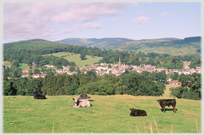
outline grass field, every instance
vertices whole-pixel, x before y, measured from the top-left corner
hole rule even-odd
[[[12,64],[8,61],[4,61],[3,64],[4,66],[8,66]]]
[[[169,98],[168,94],[165,95],[168,97],[139,96],[121,95],[102,96],[92,95],[90,101],[93,107],[89,108],[73,108],[74,102],[72,99],[76,95],[70,96],[47,96],[48,99],[44,100],[36,100],[31,96],[4,96],[3,118],[3,132],[6,133],[152,133],[150,132],[157,133],[194,133],[201,132],[201,101],[181,99],[176,99],[177,103],[176,106],[177,112],[173,113],[172,107],[166,107],[166,113],[161,112],[161,108],[156,100],[163,98]],[[143,117],[131,117],[129,108],[135,108],[144,110],[147,112],[147,116]]]
[[[20,67],[18,67],[22,69],[22,70],[28,67],[29,67],[29,65],[24,63],[20,63]]]
[[[103,58],[104,57],[99,57],[95,56],[93,57],[89,55],[86,55],[87,60],[86,58],[86,60],[81,60],[80,55],[81,54],[77,54],[65,52],[61,52],[57,53],[48,54],[51,55],[58,57],[65,56],[67,57],[62,57],[68,60],[70,62],[75,62],[77,66],[82,67],[82,66],[86,66],[94,64],[96,62],[97,62]],[[72,54],[74,55],[71,55]]]

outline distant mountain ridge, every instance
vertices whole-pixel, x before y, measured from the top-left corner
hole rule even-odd
[[[121,38],[103,38],[99,39],[95,38],[66,38],[68,39],[59,40],[54,42],[58,42],[68,44],[83,46],[91,47],[95,47],[102,48],[106,46],[115,45],[127,42],[134,41],[133,39]]]
[[[200,56],[201,54],[201,36],[197,36],[195,37],[187,37],[183,39],[174,38],[168,37],[168,38],[148,39],[136,40],[124,38],[103,38],[99,39],[95,38],[69,38],[61,40],[55,41],[50,41],[42,39],[36,39],[26,40],[30,42],[36,42],[32,44],[40,46],[40,42],[46,42],[54,45],[56,42],[58,46],[60,43],[72,45],[76,45],[81,46],[102,48],[114,50],[125,50],[135,52],[142,52],[146,53],[153,52],[162,54],[167,53],[165,54],[178,55],[196,55]],[[19,41],[23,43],[27,41]],[[12,43],[15,44],[15,42]]]

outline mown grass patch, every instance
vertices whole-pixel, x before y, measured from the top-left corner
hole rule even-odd
[[[11,66],[11,63],[8,61],[4,61],[3,64],[5,66]]]
[[[166,107],[166,113],[161,112],[161,108],[156,100],[163,98],[169,98],[164,96],[157,97],[149,96],[114,95],[108,96],[91,95],[91,99],[92,108],[73,108],[74,102],[72,98],[77,96],[75,95],[72,96],[45,96],[49,99],[43,100],[37,100],[30,96],[4,96],[3,118],[3,132],[6,133],[93,133],[142,133],[168,133],[172,132],[172,125],[173,127],[173,133],[197,133],[196,124],[197,121],[198,132],[201,132],[201,102],[199,101],[182,99],[176,99],[177,101],[176,108],[178,112],[173,113],[172,107]],[[146,117],[131,117],[129,108],[135,108],[144,110],[148,113]]]
[[[28,66],[30,65],[23,63],[18,64],[20,65],[19,68],[23,69],[21,70],[28,68],[26,67],[30,67]]]
[[[63,58],[68,60],[70,62],[75,62],[78,67],[79,65],[79,67],[91,65],[97,62],[103,58],[104,57],[100,57],[94,56],[93,57],[89,55],[86,55],[87,60],[86,58],[86,60],[81,60],[80,55],[81,54],[77,54],[65,52],[61,52],[57,53],[48,54],[51,55],[58,57],[62,57],[63,55]]]

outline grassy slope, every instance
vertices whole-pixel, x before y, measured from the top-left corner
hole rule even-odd
[[[81,67],[87,65],[91,65],[96,62],[97,62],[103,58],[104,57],[98,57],[94,56],[92,59],[92,56],[86,55],[87,60],[86,58],[86,60],[81,60],[80,55],[81,54],[77,54],[64,52],[59,52],[61,53],[57,53],[47,54],[49,55],[53,55],[59,57],[64,56],[62,55],[67,55],[67,56],[62,58],[66,59],[70,62],[75,62],[77,66]],[[69,57],[68,55],[69,54]],[[71,55],[72,54],[74,55]]]
[[[176,106],[177,112],[173,114],[172,107],[166,107],[167,109],[166,113],[162,113],[159,105],[156,100],[163,98],[168,98],[169,96],[164,97],[140,96],[121,95],[103,96],[91,95],[92,108],[73,108],[74,101],[71,99],[76,96],[47,96],[48,100],[36,100],[31,96],[4,96],[3,121],[3,132],[6,133],[77,133],[136,133],[150,133],[150,129],[149,126],[152,125],[153,133],[157,133],[156,127],[154,121],[156,122],[159,133],[170,133],[173,124],[173,133],[197,133],[195,119],[197,122],[198,130],[200,133],[201,123],[201,101],[188,100],[182,99],[177,99],[177,104]],[[129,117],[130,112],[129,108],[144,109],[147,113],[147,117]]]
[[[184,40],[171,40],[173,41],[165,40],[140,40],[136,41],[128,42],[121,44],[115,45],[106,47],[104,48],[111,49],[125,50],[138,52],[140,51],[146,53],[150,52],[161,53],[165,53],[173,55],[178,55],[195,54],[200,54],[196,52],[201,47],[201,43],[199,41],[197,42],[187,42]]]

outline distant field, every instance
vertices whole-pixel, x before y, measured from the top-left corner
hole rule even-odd
[[[8,66],[12,64],[8,61],[4,61],[3,64],[4,66]]]
[[[28,67],[29,67],[29,65],[24,63],[20,63],[20,67],[18,68],[21,68],[23,70]]]
[[[97,62],[103,58],[104,57],[100,57],[94,56],[92,59],[92,56],[86,55],[87,60],[86,58],[86,60],[81,60],[80,55],[81,54],[77,54],[65,52],[61,52],[57,53],[47,54],[48,55],[52,55],[58,57],[65,56],[66,54],[66,57],[62,57],[68,60],[70,62],[75,62],[77,66],[81,67],[87,65],[92,65],[92,64]],[[74,55],[71,55],[72,54]]]
[[[172,98],[171,94],[170,96],[170,91],[169,90],[171,87],[176,88],[176,87],[180,87],[181,86],[171,85],[166,85],[166,90],[164,92],[163,96],[165,97]]]
[[[28,64],[22,63],[18,64],[21,65],[18,67],[22,69],[22,70],[26,68],[27,66],[28,68]],[[4,61],[3,64],[4,66],[8,66],[12,64],[8,61]]]
[[[152,133],[194,133],[201,132],[201,101],[181,99],[176,99],[177,103],[176,106],[177,112],[173,113],[172,107],[166,107],[166,113],[161,112],[161,108],[156,100],[164,98],[169,98],[168,93],[165,97],[141,96],[119,95],[104,96],[92,95],[90,101],[93,107],[89,108],[73,108],[74,101],[71,99],[77,95],[69,96],[45,96],[49,99],[43,100],[36,100],[31,96],[4,96],[3,109],[3,132],[6,133]],[[129,108],[135,108],[144,110],[147,112],[147,116],[143,117],[131,117]]]

